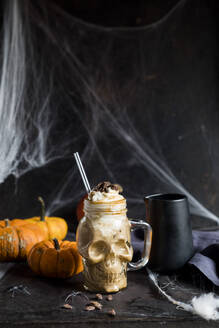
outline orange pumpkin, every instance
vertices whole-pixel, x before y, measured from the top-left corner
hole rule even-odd
[[[72,276],[81,272],[83,268],[82,258],[77,249],[76,242],[66,241],[59,241],[56,239],[52,239],[54,240],[44,241],[39,243],[33,246],[28,255],[28,263],[30,267],[36,274],[47,277],[58,278],[68,278]]]
[[[14,226],[18,227],[23,225],[27,223],[26,220],[20,219],[12,219],[14,220],[10,220],[10,226]],[[4,228],[5,226],[5,220],[1,220],[0,223],[0,227]]]
[[[68,230],[68,226],[66,222],[63,218],[55,217],[49,217],[45,216],[45,204],[42,198],[38,197],[39,202],[40,200],[41,206],[41,215],[38,217],[34,217],[26,219],[14,219],[10,221],[12,226],[18,227],[28,223],[32,223],[37,224],[42,231],[45,235],[45,240],[56,238],[61,240],[65,238]],[[5,225],[4,221],[0,221],[0,227],[4,227]]]
[[[56,238],[61,240],[65,238],[67,234],[68,228],[68,226],[66,222],[63,218],[55,217],[51,217],[45,216],[45,204],[42,198],[38,197],[39,202],[40,200],[41,206],[41,216],[39,217],[34,217],[26,219],[25,221],[29,223],[37,223],[41,228],[41,229],[45,231],[48,235],[47,239],[52,239]]]
[[[4,227],[0,226],[0,261],[9,261],[22,260],[26,258],[28,253],[33,245],[45,239],[45,234],[35,225],[31,224],[27,224],[17,227],[11,225],[9,220],[5,218],[4,223]]]

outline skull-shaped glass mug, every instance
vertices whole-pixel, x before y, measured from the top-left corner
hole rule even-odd
[[[83,274],[84,278],[84,286],[88,291],[109,292],[116,292],[127,286],[127,270],[138,270],[147,264],[149,257],[152,233],[150,225],[143,221],[128,220],[126,213],[127,211],[125,198],[114,191],[114,189],[109,188],[107,193],[96,191],[89,194],[92,196],[84,201],[84,211],[85,215],[79,223],[77,231],[77,239],[78,249],[83,258],[84,268]],[[133,254],[133,249],[131,245],[131,236],[130,231],[137,229],[144,229],[144,250],[141,259],[136,263],[131,262]]]

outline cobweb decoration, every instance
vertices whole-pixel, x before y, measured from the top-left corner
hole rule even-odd
[[[208,99],[202,99],[199,91],[204,88],[206,79],[200,79],[199,70],[207,79],[206,69],[213,84],[214,74],[213,66],[209,67],[208,63],[200,69],[193,64],[194,80],[197,86],[200,100],[198,117],[191,109],[190,90],[177,88],[179,76],[172,75],[165,67],[179,68],[183,58],[177,53],[179,62],[173,62],[171,57],[176,51],[169,36],[173,26],[176,30],[174,37],[180,44],[184,15],[189,1],[182,0],[163,17],[159,21],[144,27],[134,28],[109,28],[86,23],[70,15],[51,1],[8,0],[4,1],[1,52],[0,81],[0,181],[3,185],[8,177],[14,176],[17,180],[36,169],[57,168],[55,178],[48,178],[53,185],[46,201],[48,215],[80,198],[83,194],[77,169],[72,168],[74,164],[73,153],[78,150],[92,184],[107,179],[121,184],[127,193],[128,204],[138,206],[142,203],[142,195],[151,192],[150,186],[156,186],[156,192],[164,190],[181,192],[188,196],[192,213],[219,222],[218,217],[205,207],[193,194],[190,178],[199,180],[199,172],[191,172],[189,176],[187,168],[191,157],[195,161],[197,157],[189,148],[187,156],[180,156],[178,163],[174,162],[179,154],[180,145],[187,138],[193,147],[201,152],[201,156],[206,156],[206,139],[211,140],[216,132],[211,129],[212,136],[206,136],[208,121],[205,115],[206,109],[204,105]],[[163,102],[168,102],[173,111],[166,117],[161,105],[156,102],[156,95],[163,92]],[[172,91],[166,87],[164,77],[171,79]],[[180,117],[186,115],[189,119],[182,128]],[[219,177],[217,164],[211,169],[215,176]],[[167,139],[171,153],[166,157]],[[196,144],[196,136],[201,137],[201,146]],[[211,159],[218,153],[211,148]],[[166,128],[161,131],[158,121]],[[167,51],[170,55],[165,58],[162,54]],[[184,104],[184,99],[188,99],[188,104]],[[195,193],[199,193],[199,188],[195,188]],[[183,70],[178,72],[183,76]],[[7,195],[13,199],[14,195]],[[190,76],[187,82],[189,87]]]
[[[170,302],[177,306],[178,309],[181,309],[191,313],[199,316],[206,320],[218,320],[219,318],[219,297],[213,293],[204,293],[198,296],[193,297],[189,303],[182,302],[177,300],[165,292],[159,285],[158,279],[158,275],[147,268],[147,270],[149,278],[155,286],[161,295],[162,295]]]

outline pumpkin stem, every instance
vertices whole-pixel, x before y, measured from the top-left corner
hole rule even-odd
[[[45,221],[45,203],[42,197],[40,197],[39,195],[38,200],[41,204],[41,210],[40,221]]]
[[[60,250],[60,246],[58,241],[55,237],[53,240],[54,244],[56,250]]]
[[[5,220],[4,218],[5,223],[5,227],[9,227],[10,225],[10,221],[7,217]]]

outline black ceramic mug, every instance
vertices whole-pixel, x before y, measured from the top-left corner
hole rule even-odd
[[[151,225],[153,233],[152,240],[152,244],[149,262],[148,265],[152,270],[159,272],[167,272],[181,268],[191,257],[194,251],[193,248],[192,232],[189,209],[187,197],[181,194],[154,194],[156,195],[151,195],[144,198],[146,206],[146,221]]]

